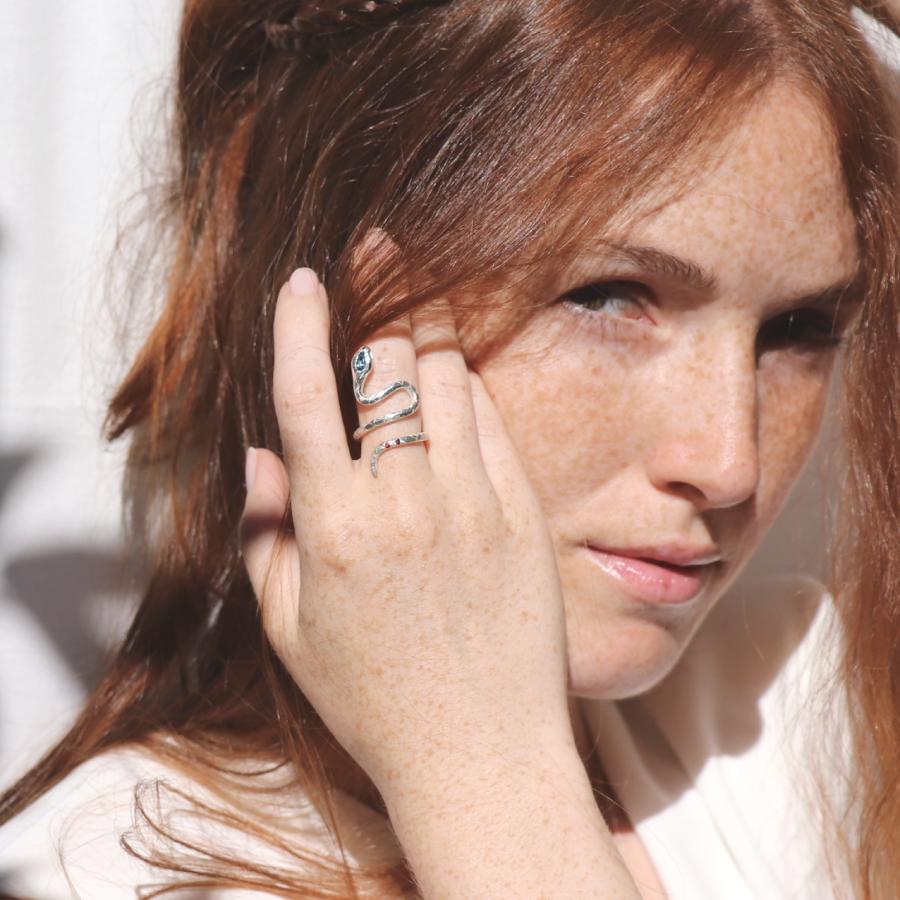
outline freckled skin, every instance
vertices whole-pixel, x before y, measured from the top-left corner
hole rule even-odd
[[[855,229],[826,123],[812,100],[798,86],[779,81],[771,87],[729,139],[713,166],[673,203],[646,216],[621,235],[631,243],[655,246],[696,261],[718,278],[718,292],[699,290],[668,280],[652,282],[657,296],[646,317],[620,331],[597,328],[597,315],[622,320],[621,309],[582,316],[551,300],[587,280],[626,279],[652,283],[634,266],[593,261],[580,280],[561,283],[544,310],[509,342],[476,366],[506,423],[545,512],[557,553],[566,610],[571,695],[622,699],[648,689],[670,670],[709,610],[738,575],[778,513],[815,444],[836,356],[834,350],[800,350],[791,343],[756,346],[761,326],[785,310],[785,301],[851,277],[856,265]],[[687,605],[660,607],[636,602],[587,558],[584,541],[618,548],[667,541],[716,546],[727,559],[707,587]]]

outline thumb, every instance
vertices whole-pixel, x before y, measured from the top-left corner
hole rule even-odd
[[[260,448],[248,448],[246,465],[247,494],[239,525],[239,538],[241,554],[258,602],[277,602],[280,596],[296,597],[299,591],[299,556],[289,520],[290,500],[288,473],[281,459],[271,451]]]

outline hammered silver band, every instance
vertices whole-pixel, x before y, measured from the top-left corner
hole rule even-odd
[[[374,394],[368,395],[364,392],[365,383],[374,366],[371,350],[368,346],[363,346],[354,355],[351,362],[354,382],[354,395],[358,403],[364,406],[373,406],[399,390],[405,390],[409,395],[411,401],[409,405],[399,410],[375,418],[354,430],[353,437],[357,440],[374,429],[414,414],[419,409],[419,395],[415,387],[407,381],[393,382]],[[377,477],[377,466],[379,457],[387,450],[404,445],[428,441],[426,432],[419,432],[381,442],[375,447],[370,457],[370,470],[373,477]]]

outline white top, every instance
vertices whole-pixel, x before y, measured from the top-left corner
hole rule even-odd
[[[791,765],[806,758],[797,724],[801,710],[808,710],[813,662],[828,659],[826,633],[833,613],[830,595],[814,581],[796,578],[771,580],[730,591],[704,623],[671,674],[651,692],[623,702],[581,700],[607,772],[650,855],[672,900],[725,897],[729,900],[822,900],[834,896],[825,877],[815,820],[802,804],[802,783]],[[48,900],[76,897],[97,900],[131,897],[137,884],[162,882],[167,876],[130,856],[119,844],[119,837],[140,822],[133,812],[134,787],[138,781],[155,778],[207,795],[180,775],[137,751],[118,750],[89,761],[0,831],[0,890]],[[401,851],[387,821],[372,810],[341,793],[339,816],[356,823],[348,841],[350,861],[391,860]],[[273,848],[221,826],[204,826],[202,833],[236,856],[288,867],[292,862]],[[292,798],[283,827],[305,847],[336,854],[322,826]],[[260,897],[257,892],[204,892],[204,900]]]
[[[191,806],[177,792],[185,793],[215,809],[224,808],[221,799],[180,772],[137,749],[117,749],[89,760],[0,830],[0,898],[10,893],[37,900],[119,900],[136,896],[136,886],[182,880],[166,870],[154,867],[131,855],[119,843],[123,836],[141,852],[162,848],[171,853],[171,844],[157,840],[141,812],[135,798],[152,821],[162,821],[179,835],[226,857],[297,873],[298,863],[289,853],[229,825],[190,813]],[[396,861],[402,852],[385,817],[341,791],[331,798],[338,818],[348,862],[365,865]],[[277,833],[288,846],[339,860],[338,848],[308,800],[282,791],[269,798],[254,797],[253,812],[262,811],[277,820]],[[173,893],[180,900],[271,900],[271,893],[232,888]],[[254,784],[276,787],[283,778],[277,773],[254,777]],[[181,859],[202,864],[209,861],[187,849],[175,849]]]

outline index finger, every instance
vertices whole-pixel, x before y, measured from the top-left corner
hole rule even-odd
[[[302,268],[295,271],[279,293],[274,314],[274,355],[273,396],[293,498],[317,492],[317,487],[333,496],[334,487],[343,483],[352,474],[352,462],[341,415],[337,386],[330,351],[330,314],[325,290],[312,269]]]

